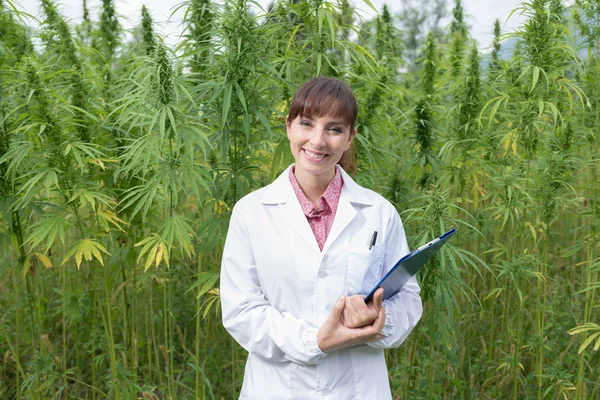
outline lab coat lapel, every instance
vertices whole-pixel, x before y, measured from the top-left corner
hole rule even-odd
[[[321,253],[318,244],[289,180],[289,166],[272,184],[268,186],[261,200],[262,204],[278,204],[285,203],[284,208],[284,216],[286,221],[291,227],[308,245],[317,255]],[[337,167],[342,175],[343,183],[342,190],[333,224],[323,249],[323,254],[328,250],[332,243],[341,235],[344,230],[351,222],[357,214],[355,206],[370,206],[372,203],[364,188],[358,185],[340,166]]]
[[[286,202],[284,214],[287,222],[296,232],[309,245],[311,249],[317,253],[321,253],[314,234],[302,209],[298,199],[290,185],[290,189],[293,192],[289,195],[287,203]]]
[[[323,249],[323,253],[327,252],[330,247],[352,221],[357,214],[356,207],[373,205],[363,188],[356,183],[341,167],[337,166],[342,176],[343,182],[342,190],[333,224]]]
[[[266,189],[261,199],[261,203],[266,204],[283,204],[284,210],[284,217],[286,221],[295,232],[306,242],[310,249],[319,254],[320,250],[314,234],[302,209],[298,199],[291,185],[289,178],[289,172],[290,166],[270,185]]]
[[[349,200],[348,191],[343,189],[338,204],[338,206],[332,226],[323,249],[323,253],[327,252],[330,246],[343,231],[351,222],[357,213],[354,207]]]

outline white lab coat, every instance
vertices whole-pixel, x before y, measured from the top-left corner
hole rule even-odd
[[[365,294],[395,262],[409,251],[401,220],[393,205],[378,194],[355,183],[339,166],[344,183],[335,218],[322,252],[319,247],[289,180],[289,168],[272,183],[242,198],[234,207],[223,253],[220,290],[224,326],[240,345],[249,352],[240,398],[261,400],[302,399],[392,399],[383,349],[397,347],[403,342],[421,317],[422,309],[419,286],[414,278],[397,294],[384,302],[386,311],[385,338],[359,347],[323,353],[317,345],[317,329],[324,323],[340,295]],[[378,231],[377,244],[369,251],[368,243],[374,231]]]

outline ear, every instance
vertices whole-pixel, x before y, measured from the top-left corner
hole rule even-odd
[[[286,131],[288,139],[290,139],[290,129],[291,121],[289,119],[289,113],[285,118]]]
[[[356,136],[357,132],[356,128],[354,128],[352,132],[350,132],[349,140],[348,141],[345,150],[346,151],[349,149],[352,144],[352,143]]]

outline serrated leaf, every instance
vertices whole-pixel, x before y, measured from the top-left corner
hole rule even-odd
[[[483,300],[484,302],[488,299],[495,295],[495,299],[496,298],[503,292],[504,288],[495,288],[490,291],[490,292]]]
[[[370,0],[364,0],[365,4],[367,4],[377,15],[378,13],[378,11],[374,6]]]
[[[164,248],[163,246],[159,244],[157,253],[156,258],[155,268],[158,269],[158,267],[163,256]]]
[[[116,214],[109,210],[101,210],[97,215],[101,224],[104,228],[106,232],[110,232],[109,223],[113,225],[122,232],[126,232],[125,231],[120,224],[129,225],[128,223],[116,216]]]
[[[588,337],[581,345],[578,351],[578,354],[581,354],[596,338],[600,337],[600,332],[596,332]]]
[[[94,257],[99,261],[102,266],[104,266],[103,260],[101,252],[110,255],[103,245],[94,240],[90,239],[83,239],[76,242],[66,255],[61,265],[64,265],[71,257],[75,256],[76,263],[78,270],[84,257],[90,262]]]
[[[35,255],[42,263],[47,269],[49,269],[53,267],[50,259],[46,255],[39,253],[34,253]]]
[[[579,334],[580,333],[591,330],[600,330],[600,325],[599,325],[592,323],[586,323],[570,330],[568,333],[571,335]]]
[[[25,277],[28,272],[30,268],[30,255],[29,255],[25,257],[22,268],[22,278],[26,278]]]
[[[30,244],[32,249],[36,247],[45,241],[45,248],[47,249],[51,247],[58,235],[64,246],[65,225],[65,221],[63,217],[58,215],[54,215],[45,218],[33,224],[30,228],[31,232],[25,242],[25,243]]]
[[[207,273],[200,277],[193,287],[201,286],[199,290],[196,297],[198,298],[202,296],[208,292],[212,289],[214,289],[214,286],[220,277],[218,273]]]
[[[147,271],[152,264],[155,263],[157,269],[163,259],[169,268],[169,247],[162,238],[162,237],[157,234],[153,234],[150,236],[135,244],[136,247],[143,246],[143,247],[138,256],[137,263],[146,256],[146,260],[144,263],[144,271]]]
[[[160,245],[157,242],[157,244],[153,246],[148,255],[146,262],[144,266],[144,271],[147,271],[153,262],[156,256],[157,250]],[[156,267],[157,269],[158,267],[158,262]]]
[[[534,66],[533,67],[533,76],[531,90],[530,88],[530,93],[533,92],[534,89],[539,79],[540,71],[540,67]]]

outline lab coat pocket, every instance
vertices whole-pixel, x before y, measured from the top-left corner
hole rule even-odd
[[[373,246],[370,250],[367,246],[350,246],[348,253],[348,281],[347,295],[360,294],[366,295],[371,290],[381,277],[383,262],[383,244]]]

